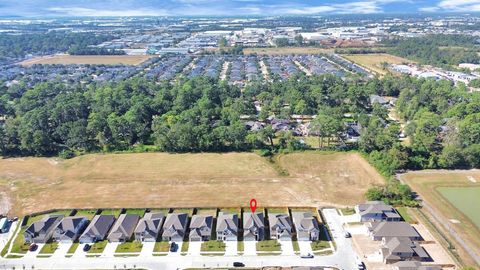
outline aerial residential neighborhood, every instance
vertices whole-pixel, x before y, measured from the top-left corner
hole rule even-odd
[[[118,269],[167,270],[228,269],[277,270],[480,270],[480,0],[221,0],[70,0],[0,1],[0,270],[114,270]]]

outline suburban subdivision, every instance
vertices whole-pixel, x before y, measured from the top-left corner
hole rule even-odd
[[[114,270],[118,269],[169,270],[232,269],[273,270],[480,270],[480,0],[121,0],[42,0],[28,1],[0,0],[0,270]]]
[[[264,266],[315,267],[341,269],[455,269],[455,264],[444,249],[433,238],[424,225],[406,221],[396,209],[380,201],[370,201],[352,208],[278,207],[261,207],[252,212],[248,207],[202,208],[120,209],[57,209],[13,219],[2,218],[2,266],[9,268],[43,269],[126,268],[176,269],[181,268],[220,268],[238,266],[260,268]]]

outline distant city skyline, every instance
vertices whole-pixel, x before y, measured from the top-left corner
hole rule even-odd
[[[480,12],[480,0],[349,0],[345,1],[337,0],[315,0],[311,1],[289,0],[71,0],[67,1],[57,0],[1,0],[0,5],[0,16],[20,16],[24,17],[55,16],[189,16],[229,16],[252,15],[271,16],[278,15],[304,15],[361,14],[406,13],[453,12],[462,12],[467,13]]]

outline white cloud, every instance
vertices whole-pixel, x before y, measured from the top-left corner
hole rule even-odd
[[[114,16],[165,16],[169,14],[164,10],[141,9],[121,10],[103,10],[78,7],[53,7],[51,8],[47,8],[47,10],[62,14],[62,15],[73,16],[97,16],[101,17]]]
[[[429,12],[434,11],[457,12],[480,12],[480,0],[441,0],[436,6],[426,7],[420,8],[420,11],[425,11]]]

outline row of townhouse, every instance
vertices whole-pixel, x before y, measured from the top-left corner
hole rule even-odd
[[[31,224],[24,232],[24,238],[27,243],[45,243],[51,240],[59,242],[73,242],[77,240],[81,243],[92,243],[106,239],[110,242],[125,242],[133,239],[144,242],[154,242],[160,239],[166,241],[180,242],[187,238],[191,241],[209,241],[212,236],[214,216],[210,215],[193,215],[190,220],[188,213],[170,213],[166,215],[160,212],[147,212],[143,217],[133,214],[122,214],[117,218],[112,215],[96,214],[90,222],[86,217],[79,216],[47,215],[42,219]],[[299,241],[312,241],[319,240],[320,230],[316,217],[310,212],[292,212],[292,218],[287,214],[281,213],[277,214],[272,213],[268,216],[270,224],[270,239],[290,240],[295,233]],[[263,213],[243,213],[243,230],[240,229],[238,214],[219,212],[215,230],[216,240],[223,241],[238,241],[239,233],[243,233],[243,241],[260,241],[266,239],[266,221]]]

